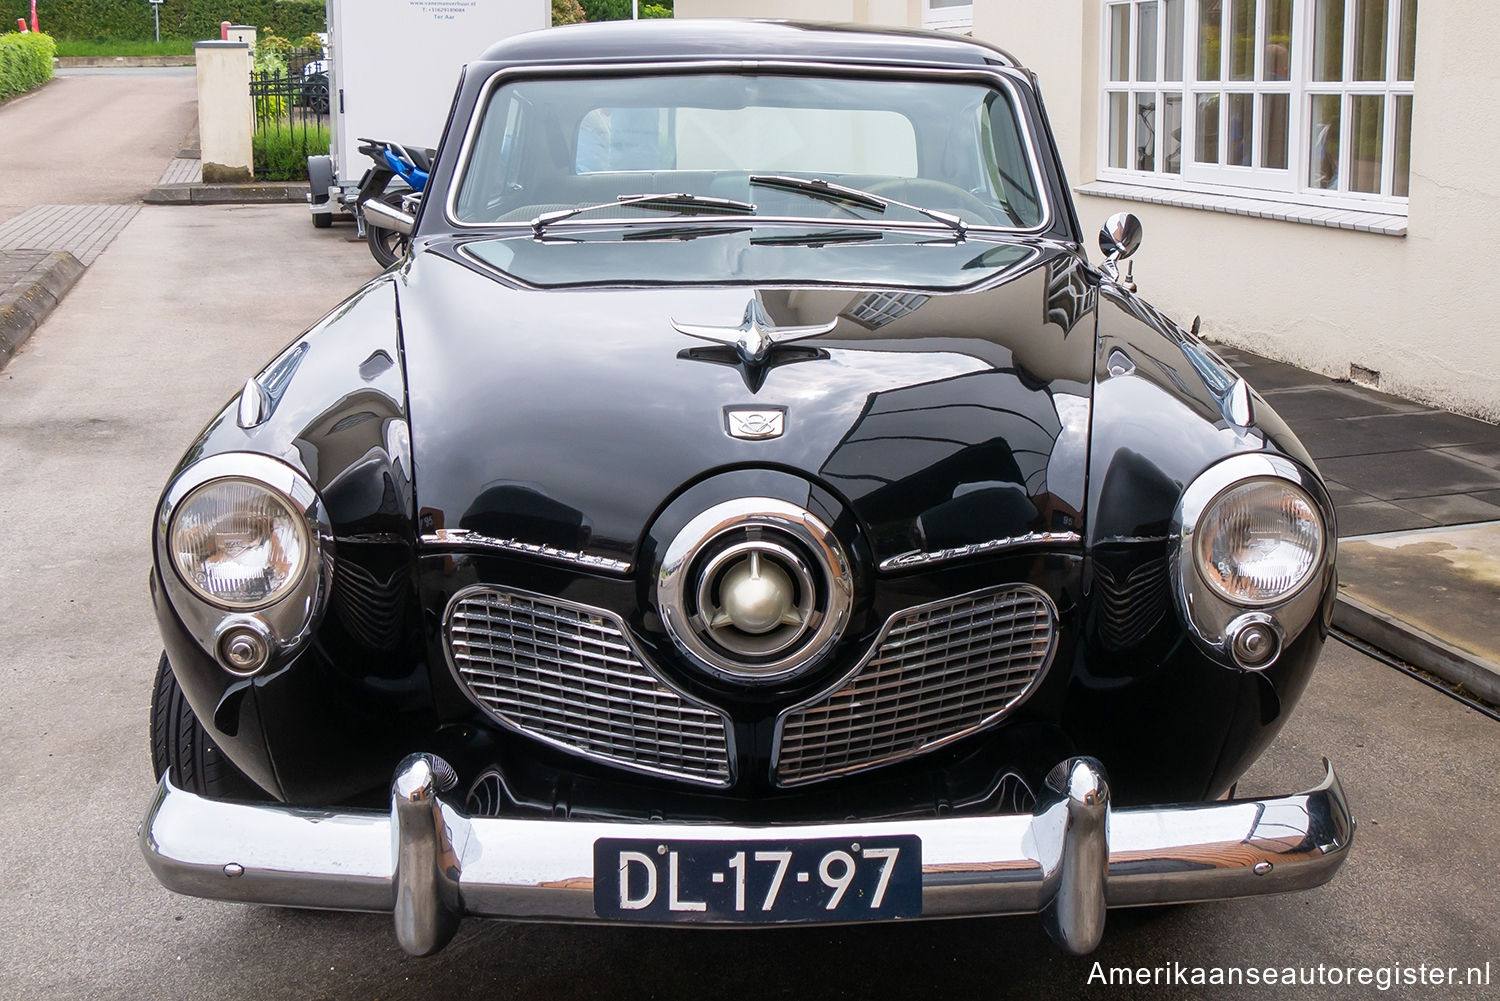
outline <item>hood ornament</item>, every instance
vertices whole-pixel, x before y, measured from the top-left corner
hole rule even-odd
[[[685,335],[735,349],[745,367],[759,367],[764,365],[774,349],[779,345],[814,337],[831,332],[838,325],[838,317],[826,324],[788,327],[777,327],[766,312],[758,296],[751,299],[746,306],[742,322],[736,327],[685,324],[671,319],[673,328]]]

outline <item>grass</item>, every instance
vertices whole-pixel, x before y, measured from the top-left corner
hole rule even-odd
[[[195,42],[188,40],[164,40],[159,43],[152,41],[106,40],[96,39],[86,40],[57,39],[57,57],[167,56],[193,55]]]
[[[307,157],[311,155],[328,154],[331,137],[327,125],[311,125],[304,129],[300,124],[288,126],[284,121],[279,129],[274,126],[255,132],[252,141],[255,176],[257,180],[292,181],[307,179]]]

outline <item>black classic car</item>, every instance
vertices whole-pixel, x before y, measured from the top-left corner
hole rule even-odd
[[[1141,240],[1133,216],[1111,218],[1092,265],[1032,75],[1002,51],[954,36],[778,23],[668,22],[554,28],[499,43],[465,69],[431,181],[414,218],[388,205],[380,222],[410,233],[410,253],[285,349],[207,426],[171,477],[157,510],[151,588],[165,646],[150,713],[158,790],[140,833],[147,862],[170,889],[225,900],[393,913],[399,943],[413,955],[440,950],[464,915],[543,921],[741,924],[1040,913],[1062,947],[1084,953],[1100,941],[1106,909],[1306,889],[1330,880],[1347,855],[1355,825],[1332,769],[1308,792],[1237,800],[1234,786],[1296,706],[1325,640],[1334,592],[1334,509],[1308,455],[1277,414],[1196,336],[1140,299],[1120,265]]]

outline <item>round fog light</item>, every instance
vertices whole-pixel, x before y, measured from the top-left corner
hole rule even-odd
[[[262,669],[269,660],[270,646],[264,629],[248,623],[241,622],[230,626],[222,631],[217,644],[217,660],[226,670],[238,675],[253,675]]]
[[[1280,633],[1269,617],[1253,615],[1239,617],[1227,630],[1230,641],[1230,652],[1236,664],[1246,670],[1262,670],[1270,666],[1279,655],[1281,646]]]

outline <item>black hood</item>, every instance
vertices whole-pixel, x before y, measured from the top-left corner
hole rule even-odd
[[[849,507],[877,559],[1039,532],[1082,532],[1095,328],[1093,295],[1076,254],[1049,244],[952,241],[769,246],[731,230],[697,239],[627,245],[615,240],[546,243],[526,237],[430,247],[414,256],[398,283],[420,531],[455,528],[631,561],[655,514],[685,488],[715,472],[755,467],[790,472],[821,486]],[[673,324],[736,327],[753,301],[777,327],[838,323],[832,332],[779,348],[762,368],[743,364],[735,351],[685,336]],[[784,433],[766,440],[740,440],[727,431],[728,410],[784,412]],[[793,274],[833,276],[839,285],[793,285]],[[880,287],[892,274],[919,275],[922,286]],[[713,273],[751,276],[744,284],[710,284]]]

